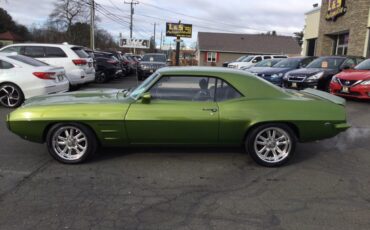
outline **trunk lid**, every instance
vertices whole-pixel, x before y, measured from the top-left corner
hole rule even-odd
[[[346,100],[340,97],[330,94],[326,92],[321,91],[309,88],[307,88],[307,89],[299,91],[299,93],[304,94],[302,95],[314,97],[329,101],[336,104],[340,105],[345,106],[346,102]]]

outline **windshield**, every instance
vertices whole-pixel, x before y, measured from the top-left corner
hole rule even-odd
[[[251,60],[255,57],[253,56],[250,56],[246,57],[246,58],[241,61],[243,62],[248,62],[253,61]]]
[[[255,65],[255,67],[271,67],[273,66],[281,60],[282,59],[268,59],[270,60],[265,60],[260,62]]]
[[[296,58],[294,59],[286,59],[279,62],[275,65],[274,64],[273,68],[298,68],[299,65],[301,61],[301,59],[296,59]]]
[[[370,70],[370,59],[368,59],[362,62],[353,69],[357,70]]]
[[[240,62],[247,57],[249,56],[243,56],[239,57],[236,61],[236,62]]]
[[[136,88],[130,93],[130,97],[134,98],[136,101],[140,95],[146,91],[148,87],[149,87],[159,74],[158,73],[154,73],[143,82]]]
[[[28,65],[29,65],[37,67],[42,66],[47,66],[49,65],[45,63],[29,57],[20,55],[16,55],[14,56],[8,56],[8,58],[24,63]]]
[[[143,56],[142,61],[147,62],[166,62],[166,59],[164,55],[144,55],[144,58]]]
[[[306,67],[307,68],[314,68],[331,69],[339,69],[339,68],[344,61],[346,59],[342,58],[335,58],[331,57],[327,58],[328,57],[324,57],[315,60]]]

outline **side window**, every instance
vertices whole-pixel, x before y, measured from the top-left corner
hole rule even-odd
[[[19,46],[11,46],[13,47],[9,47],[2,50],[2,52],[8,53],[17,52],[19,54],[21,47]]]
[[[271,56],[264,56],[264,60],[271,59]]]
[[[256,56],[252,62],[253,63],[257,63],[261,61],[262,61],[262,57],[258,56],[257,57]]]
[[[242,95],[236,90],[234,88],[224,81],[219,79],[217,79],[216,88],[216,101],[219,102],[230,100],[242,97]]]
[[[67,57],[67,56],[64,51],[60,48],[56,47],[45,47],[45,56],[47,57],[54,58],[58,58]]]
[[[149,91],[153,99],[169,100],[186,101],[214,101],[215,87],[216,82],[215,78],[207,77],[178,76],[163,76]]]
[[[14,67],[12,64],[2,60],[0,60],[0,69],[10,69]]]
[[[359,64],[363,61],[365,60],[362,58],[356,58],[356,63]]]
[[[45,56],[44,53],[44,47],[32,46],[27,46],[25,47],[24,48],[24,55],[27,56],[31,57],[36,58],[44,57]]]

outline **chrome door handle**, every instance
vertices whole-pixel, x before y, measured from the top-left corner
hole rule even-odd
[[[209,111],[214,113],[218,111],[218,109],[216,108],[203,108],[203,111]]]

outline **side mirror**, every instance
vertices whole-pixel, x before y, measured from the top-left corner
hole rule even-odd
[[[144,104],[150,104],[151,100],[151,94],[147,92],[148,93],[144,93],[141,98],[141,102]]]

